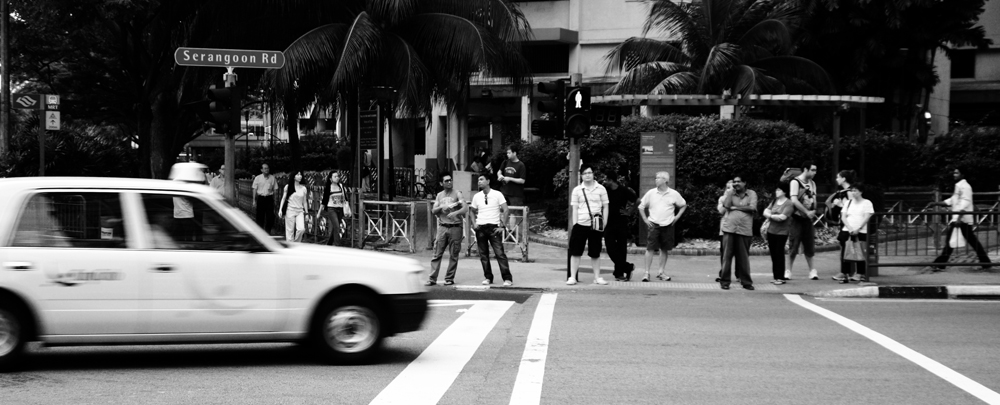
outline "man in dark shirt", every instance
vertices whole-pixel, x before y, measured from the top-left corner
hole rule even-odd
[[[510,206],[524,206],[524,189],[526,170],[525,164],[519,160],[518,155],[520,149],[520,145],[515,143],[507,147],[507,158],[497,171],[497,179],[502,186],[501,191],[504,196],[507,200]]]
[[[619,281],[629,281],[634,269],[634,264],[627,262],[627,243],[629,235],[629,215],[631,206],[637,199],[637,194],[627,186],[627,173],[616,176],[613,172],[608,178],[604,185],[608,193],[609,203],[609,216],[604,234],[606,247],[608,255],[614,263],[614,277]]]

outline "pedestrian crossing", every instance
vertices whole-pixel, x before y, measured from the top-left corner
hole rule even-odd
[[[664,282],[638,282],[632,281],[626,282],[614,281],[610,281],[608,285],[618,287],[627,287],[647,289],[687,290],[718,290],[722,291],[718,283],[700,283]],[[775,285],[768,283],[754,283],[755,290],[768,291],[781,291]],[[739,282],[734,280],[733,287],[739,288]]]

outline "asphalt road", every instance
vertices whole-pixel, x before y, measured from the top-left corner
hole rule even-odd
[[[953,383],[855,331],[802,306],[779,294],[756,294],[740,290],[704,292],[583,289],[556,294],[546,346],[528,345],[545,352],[540,397],[533,403],[576,404],[750,404],[855,403],[906,404],[972,404],[985,402]],[[542,295],[534,292],[466,292],[436,289],[434,305],[424,330],[388,339],[379,363],[363,366],[331,366],[314,363],[310,352],[294,345],[153,346],[33,348],[27,370],[0,375],[0,404],[320,404],[413,403],[472,404],[507,404],[522,388],[517,379],[529,375],[526,364],[541,364],[536,360],[522,362],[533,326]],[[940,366],[981,385],[980,394],[1000,393],[1000,301],[817,300],[805,297],[804,301],[837,314],[937,362]]]

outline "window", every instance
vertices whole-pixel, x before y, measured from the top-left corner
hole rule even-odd
[[[249,239],[219,213],[201,199],[191,196],[160,194],[143,194],[142,199],[149,226],[151,240],[155,249],[202,250],[245,250]]]
[[[951,78],[975,78],[976,50],[955,50],[951,56]]]
[[[536,74],[567,73],[569,70],[569,46],[565,44],[560,44],[546,45],[540,44],[534,45],[524,44],[522,50],[523,54],[529,65],[532,73]]]
[[[119,194],[115,193],[86,193],[70,192],[64,193],[50,192],[36,194],[30,198],[20,214],[12,245],[20,247],[87,248],[126,248],[126,237]]]

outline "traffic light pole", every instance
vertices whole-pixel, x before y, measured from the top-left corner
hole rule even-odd
[[[235,173],[236,169],[235,152],[235,137],[232,130],[225,132],[224,155],[224,162],[226,169],[224,175],[224,196],[227,202],[235,206],[237,205],[236,197]],[[225,87],[230,88],[235,86],[237,80],[237,76],[234,72],[234,68],[229,67],[224,75]],[[235,103],[239,103],[242,101],[235,98],[231,101]]]
[[[578,139],[574,137],[569,137],[569,151],[568,174],[569,176],[567,222],[567,241],[571,235],[575,218],[571,218],[573,211],[572,194],[579,181],[580,158],[579,143]],[[582,73],[573,73],[570,78],[571,86],[582,86]],[[571,277],[569,251],[567,248],[567,278]]]

